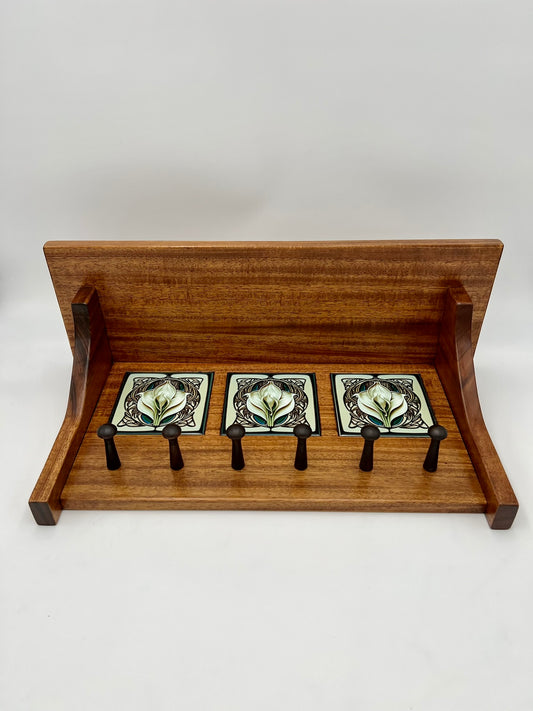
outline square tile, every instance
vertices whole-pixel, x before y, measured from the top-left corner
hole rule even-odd
[[[180,426],[184,434],[204,434],[213,377],[213,373],[148,373],[130,372],[126,373],[109,421],[116,426],[118,434],[159,434],[166,424],[174,423]]]
[[[331,374],[332,387],[339,435],[359,435],[362,427],[368,424],[376,425],[383,436],[425,436],[430,426],[436,422],[421,376],[416,374]]]
[[[282,374],[254,373],[228,373],[221,434],[224,434],[230,425],[236,423],[241,424],[245,429],[247,434],[268,435],[292,435],[295,424],[309,424],[313,434],[320,434],[320,426],[315,374],[288,373]]]

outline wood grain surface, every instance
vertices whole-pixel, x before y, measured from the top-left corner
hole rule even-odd
[[[275,361],[289,363],[363,362],[373,359],[388,362],[430,362],[435,357],[446,290],[455,283],[462,283],[474,302],[472,337],[475,348],[502,249],[498,240],[442,240],[432,241],[296,242],[208,242],[192,243],[164,242],[50,242],[45,245],[46,257],[71,344],[75,342],[70,304],[80,286],[93,285],[98,292],[115,361],[163,361],[177,357],[189,361]]]
[[[296,438],[291,436],[245,436],[243,443],[246,466],[242,471],[231,470],[231,443],[220,431],[227,371],[255,372],[257,363],[179,362],[135,362],[114,364],[62,493],[61,502],[65,509],[226,509],[484,512],[486,501],[433,366],[416,364],[353,363],[349,372],[380,372],[421,374],[437,418],[449,430],[449,437],[442,445],[438,471],[429,475],[422,467],[430,438],[382,438],[376,443],[373,473],[363,473],[357,468],[363,444],[362,437],[341,437],[337,434],[330,380],[330,372],[347,372],[345,364],[299,363],[294,372],[316,372],[322,435],[308,439],[308,470],[294,470]],[[168,443],[161,435],[117,435],[116,443],[123,466],[117,471],[106,470],[103,442],[96,435],[97,427],[108,419],[125,372],[188,372],[192,370],[214,371],[215,375],[205,435],[181,435],[180,445],[185,463],[184,469],[175,473],[169,468]],[[287,372],[287,362],[264,363],[266,372]]]

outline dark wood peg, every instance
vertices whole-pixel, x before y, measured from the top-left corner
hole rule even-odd
[[[226,435],[232,442],[232,454],[231,465],[234,470],[242,470],[245,465],[244,457],[242,447],[242,439],[245,434],[245,428],[241,425],[236,423],[229,426],[226,430]]]
[[[360,470],[367,472],[372,471],[373,467],[373,457],[374,443],[380,436],[380,432],[377,426],[371,425],[366,425],[361,428],[361,434],[365,441],[359,465]]]
[[[423,466],[424,470],[431,473],[437,471],[440,442],[446,438],[448,434],[446,428],[437,424],[430,427],[429,426],[428,433],[431,438],[431,440]]]
[[[163,428],[162,433],[163,437],[167,439],[169,443],[170,467],[174,470],[179,470],[183,468],[184,464],[178,441],[178,438],[182,432],[181,428],[175,424],[168,424]]]
[[[117,432],[117,428],[111,423],[107,423],[98,427],[97,436],[104,440],[106,458],[106,462],[108,470],[116,470],[122,465],[115,445],[114,438]]]
[[[294,467],[298,470],[302,471],[306,469],[308,465],[307,458],[307,449],[306,442],[312,433],[311,427],[307,424],[297,424],[293,430],[294,435],[298,438]]]

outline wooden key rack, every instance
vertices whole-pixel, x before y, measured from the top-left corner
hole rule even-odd
[[[484,512],[492,529],[509,529],[519,506],[483,421],[476,386],[473,357],[503,246],[498,240],[441,240],[431,241],[253,242],[48,242],[44,250],[73,353],[71,387],[65,419],[29,501],[36,523],[53,526],[63,509],[219,509],[456,512]],[[360,436],[339,436],[331,382],[332,373],[417,374],[425,386],[435,420],[449,435],[442,443],[437,470],[430,474],[422,468],[430,437],[382,436],[375,444],[373,470],[367,473],[358,468],[364,441]],[[242,443],[246,465],[241,471],[231,468],[231,443],[221,429],[228,373],[314,373],[321,429],[307,440],[307,469],[295,469],[295,436],[244,436]],[[178,472],[169,466],[169,442],[161,434],[141,431],[115,437],[121,465],[116,471],[107,469],[103,442],[96,431],[110,420],[124,377],[132,373],[197,373],[213,374],[204,433],[179,436],[184,465]]]

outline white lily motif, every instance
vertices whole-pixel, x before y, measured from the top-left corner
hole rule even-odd
[[[358,393],[358,405],[361,410],[367,414],[381,421],[385,427],[390,428],[393,420],[407,412],[408,407],[405,399],[405,395],[390,390],[379,383],[376,383],[367,390]]]
[[[142,392],[137,403],[138,410],[146,415],[152,420],[155,427],[159,426],[163,419],[176,414],[184,408],[187,401],[188,393],[178,390],[168,381],[157,387],[147,391]]]
[[[248,410],[264,419],[268,427],[273,427],[276,420],[292,411],[295,405],[294,398],[294,393],[287,392],[282,390],[273,383],[269,383],[258,390],[247,394],[247,400],[246,405]]]

